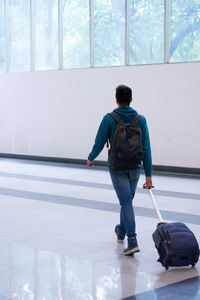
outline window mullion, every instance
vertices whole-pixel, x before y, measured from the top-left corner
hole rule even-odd
[[[63,69],[63,36],[62,31],[63,25],[62,27],[63,23],[62,25],[63,20],[62,7],[62,0],[58,0],[58,57],[59,65],[59,69]]]
[[[94,0],[89,0],[90,2],[90,7],[89,5],[90,9],[90,67],[93,68],[94,66]]]
[[[35,67],[34,66],[34,6],[33,2],[35,1],[31,0],[30,1],[30,49],[31,65],[31,71],[34,71]]]
[[[169,0],[164,0],[164,63],[169,63]]]
[[[4,29],[5,45],[5,71],[8,72],[9,72],[9,23],[8,6],[8,1],[10,0],[4,0],[4,14],[5,18]]]
[[[125,2],[125,65],[129,65],[129,27],[130,21],[129,23],[130,19],[130,2],[131,1],[127,0]]]

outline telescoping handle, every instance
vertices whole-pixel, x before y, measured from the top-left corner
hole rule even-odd
[[[158,207],[152,191],[151,189],[148,189],[152,202],[154,207],[156,211],[156,213],[158,217],[160,223],[163,223],[164,221],[162,217]]]

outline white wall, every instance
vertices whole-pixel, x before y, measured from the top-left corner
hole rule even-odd
[[[115,108],[115,101],[114,97],[116,85],[125,84],[133,88],[133,105],[139,112],[147,117],[149,126],[152,146],[153,161],[154,165],[164,165],[200,168],[200,131],[199,127],[200,111],[200,85],[199,81],[200,75],[200,63],[186,63],[184,64],[156,65],[125,67],[102,68],[56,71],[49,71],[26,73],[0,74],[0,153],[6,153],[86,159],[91,149],[99,123],[104,115]],[[100,160],[106,160],[107,154],[106,148],[98,158]]]

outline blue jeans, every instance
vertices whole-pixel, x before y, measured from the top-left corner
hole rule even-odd
[[[121,208],[120,211],[120,224],[119,228],[121,231],[126,233],[128,237],[135,237],[136,235],[136,230],[135,217],[132,203],[135,193],[140,174],[140,168],[136,169],[126,170],[116,170],[109,166],[109,170],[112,182],[120,203]]]

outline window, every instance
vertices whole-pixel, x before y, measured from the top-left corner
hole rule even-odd
[[[10,71],[51,70],[73,68],[103,67],[146,64],[200,61],[200,0],[194,0],[102,0],[0,0],[0,72]]]
[[[89,5],[89,1],[83,0],[63,0],[62,4],[62,8],[63,14],[62,19],[63,29],[62,27],[63,47],[63,68],[75,68],[90,67],[90,42],[89,38],[90,24],[89,14],[90,15]]]
[[[58,68],[58,0],[36,0],[38,1],[33,1],[34,9],[34,52],[35,70],[49,70]]]
[[[94,66],[119,66],[125,64],[125,1],[107,0],[94,0]]]
[[[186,1],[180,0],[178,1],[170,1],[169,14],[169,43],[170,41],[169,50],[169,62],[179,62],[200,61],[200,4],[199,0],[194,0]]]
[[[4,2],[2,1],[0,1],[0,72],[6,71],[5,70],[5,37],[4,32],[5,34],[5,26],[4,9]]]
[[[15,0],[9,0],[8,12],[9,16],[9,39],[8,37],[9,42],[8,46],[9,50],[9,71],[30,71],[30,0],[23,0],[19,1]]]
[[[164,1],[150,0],[147,1],[143,0],[137,0],[135,1],[130,1],[129,17],[130,21],[129,30],[129,63],[132,65],[139,64],[143,64],[164,63]]]

